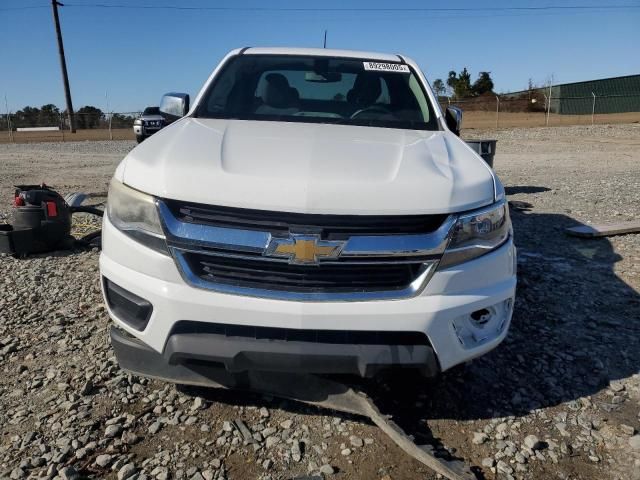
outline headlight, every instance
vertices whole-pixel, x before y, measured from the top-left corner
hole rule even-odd
[[[134,125],[142,125],[142,120],[140,119],[135,119],[134,121]]]
[[[107,211],[109,219],[116,228],[137,241],[162,253],[167,254],[166,242],[157,211],[155,199],[151,196],[133,189],[114,179],[110,182],[107,204]]]
[[[497,248],[507,241],[511,233],[511,225],[507,203],[504,199],[488,207],[474,211],[460,216],[453,228],[451,240],[440,262],[440,267],[449,267],[481,256]]]

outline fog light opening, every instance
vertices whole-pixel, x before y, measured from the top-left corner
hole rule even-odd
[[[475,325],[481,327],[488,323],[493,315],[493,313],[488,309],[485,308],[472,312],[470,316],[472,320]]]
[[[459,342],[466,348],[472,348],[481,345],[494,339],[503,332],[511,316],[513,305],[513,299],[506,299],[506,300],[484,308],[479,309],[457,318],[452,322],[455,334]]]

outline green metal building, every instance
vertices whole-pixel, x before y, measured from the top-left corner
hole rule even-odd
[[[541,101],[551,93],[551,112],[560,114],[573,115],[590,115],[594,106],[594,93],[595,95],[595,114],[602,114],[632,112],[640,112],[640,74],[554,85],[549,93],[549,87],[527,91],[513,92],[503,95],[508,98],[516,98],[528,94],[529,96],[534,95]]]
[[[624,76],[588,81],[563,84],[552,87],[552,93],[551,110],[556,113],[577,115],[586,114],[591,114],[594,105],[592,97],[595,93],[595,113],[600,114],[630,112],[640,112],[640,75]]]

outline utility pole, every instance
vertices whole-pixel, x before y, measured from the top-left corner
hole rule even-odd
[[[61,67],[66,100],[66,104],[69,121],[69,126],[72,133],[76,133],[74,114],[71,97],[67,71],[64,49],[58,13],[58,6],[65,6],[56,0],[51,0],[53,14],[57,38],[58,47]]]
[[[325,48],[326,50],[327,34],[327,30],[325,29],[324,33],[324,37],[323,48]]]

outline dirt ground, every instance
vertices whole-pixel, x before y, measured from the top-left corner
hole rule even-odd
[[[68,142],[108,140],[135,140],[135,136],[131,127],[124,129],[112,129],[111,132],[107,129],[81,129],[73,133],[66,131],[15,132],[10,135],[8,131],[0,132],[0,143],[23,143],[46,142]]]
[[[563,228],[580,224],[640,220],[640,124],[563,127],[464,131],[465,138],[498,138],[495,168],[504,183],[509,199],[531,203],[530,209],[511,209],[518,255],[518,297],[509,337],[496,350],[434,383],[410,377],[396,377],[356,383],[421,444],[429,445],[441,457],[463,459],[483,479],[640,479],[640,234],[588,240],[566,236]],[[181,389],[155,381],[136,378],[119,370],[106,339],[108,321],[99,291],[96,250],[78,250],[20,260],[0,256],[0,478],[78,478],[78,474],[93,478],[292,479],[324,469],[324,478],[393,480],[437,478],[426,467],[409,458],[372,425],[356,417],[319,410],[268,397],[202,389]],[[118,161],[135,145],[134,141],[0,145],[0,222],[8,215],[13,184],[46,181],[64,193],[75,191],[103,193]],[[229,422],[242,419],[256,440],[248,443]],[[75,230],[92,225],[90,218],[77,220]]]
[[[67,142],[106,140],[135,140],[132,129],[114,129],[110,132],[106,129],[95,129],[93,130],[79,130],[74,134],[64,131],[26,132],[13,132],[13,136],[9,136],[9,132],[0,132],[0,143]],[[500,112],[497,116],[495,111],[464,111],[463,125],[465,129],[494,129],[534,127],[546,126],[547,120],[545,114],[540,112],[528,113]],[[596,125],[605,124],[640,123],[640,112],[629,112],[616,114],[596,114],[593,120]],[[592,125],[592,115],[565,115],[551,114],[548,122],[549,126]]]

